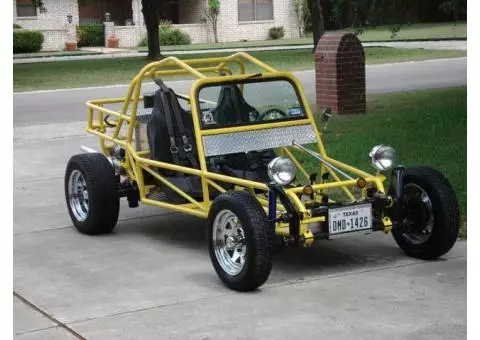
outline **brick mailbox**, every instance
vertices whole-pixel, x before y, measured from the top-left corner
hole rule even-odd
[[[317,109],[321,110],[328,107],[334,112],[342,114],[349,114],[366,113],[366,91],[365,68],[365,58],[363,48],[358,38],[353,34],[332,34],[326,33],[319,41],[315,53],[316,99]]]

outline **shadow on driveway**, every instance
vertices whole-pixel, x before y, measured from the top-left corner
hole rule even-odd
[[[308,279],[322,275],[337,275],[352,271],[360,271],[379,266],[386,267],[416,261],[405,256],[402,251],[398,248],[391,235],[386,235],[380,232],[369,235],[362,235],[329,241],[318,241],[309,248],[298,247],[300,248],[287,247],[276,252],[274,256],[273,270],[268,283],[278,283]],[[204,258],[209,261],[205,229],[205,221],[194,217],[173,213],[168,213],[164,215],[149,217],[120,222],[114,234],[108,237],[135,235],[141,234],[151,240],[170,245],[182,251],[192,252],[195,257]]]

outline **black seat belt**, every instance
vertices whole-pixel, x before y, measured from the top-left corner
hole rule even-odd
[[[173,126],[172,116],[173,116],[178,126],[180,135],[182,139],[184,152],[193,168],[199,168],[198,164],[192,153],[193,148],[191,142],[190,144],[185,133],[185,126],[178,106],[174,104],[176,100],[175,96],[172,90],[167,87],[161,79],[155,79],[155,83],[159,86],[162,91],[162,103],[165,108],[167,128],[169,133],[170,145],[171,143],[170,150],[176,164],[181,165],[178,155],[178,148],[175,142],[175,132]],[[183,176],[185,174],[178,172],[179,176]]]
[[[172,119],[172,115],[169,103],[166,97],[166,93],[162,90],[160,94],[161,96],[162,105],[164,109],[167,126],[168,134],[169,134],[170,148],[170,153],[171,153],[174,160],[175,164],[180,165],[178,154],[178,147],[176,146],[175,139],[173,124]]]
[[[183,149],[192,167],[198,168],[198,164],[196,160],[192,155],[193,145],[189,142],[185,132],[186,131],[182,116],[180,111],[177,105],[173,105],[175,99],[174,94],[170,91],[170,99],[172,104],[171,106],[173,109],[174,114],[179,130],[180,135],[183,143]]]

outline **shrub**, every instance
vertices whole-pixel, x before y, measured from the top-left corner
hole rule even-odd
[[[41,50],[44,41],[44,37],[42,33],[38,31],[22,30],[13,30],[13,53],[26,53],[37,52]]]
[[[160,35],[163,32],[167,32],[167,33],[173,29],[172,22],[167,20],[161,20],[159,24],[159,29]]]
[[[103,25],[77,25],[77,31],[78,47],[101,46],[105,46],[104,33],[104,29]]]
[[[174,45],[186,45],[191,44],[191,39],[189,35],[179,29],[174,28],[169,22],[162,22],[159,27],[159,38],[161,46]],[[145,37],[140,41],[139,46],[147,46],[147,37]]]
[[[148,45],[147,41],[147,37],[143,37],[145,38],[142,38],[138,45],[140,47],[144,47]]]
[[[391,25],[389,28],[389,30],[391,34],[390,38],[393,39],[394,39],[398,36],[397,35],[401,28],[401,25],[395,24],[397,25]]]
[[[282,39],[283,38],[285,34],[284,28],[283,26],[279,26],[277,27],[271,27],[268,32],[269,38],[273,40],[280,39]]]
[[[21,29],[22,27],[21,26],[17,24],[13,24],[13,29]]]
[[[169,45],[186,45],[191,44],[191,39],[189,35],[179,29],[171,28],[173,29],[165,30],[162,32],[160,32],[160,44],[164,46]]]

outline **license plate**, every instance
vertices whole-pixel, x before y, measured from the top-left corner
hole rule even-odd
[[[363,204],[359,205],[354,205],[343,207],[329,209],[328,215],[329,233],[330,236],[337,236],[343,234],[362,231],[367,231],[372,229],[372,209],[371,204]]]

